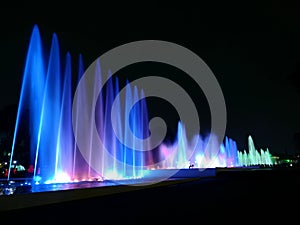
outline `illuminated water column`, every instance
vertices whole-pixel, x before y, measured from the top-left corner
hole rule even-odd
[[[8,179],[10,179],[10,170],[12,162],[14,155],[15,146],[18,135],[19,127],[25,123],[25,127],[30,135],[30,160],[29,164],[36,167],[36,160],[38,156],[38,152],[40,133],[40,128],[42,117],[42,105],[44,93],[45,81],[45,74],[44,55],[43,55],[41,39],[38,27],[34,26],[30,39],[23,76],[21,91],[18,108],[13,139],[9,168]]]
[[[140,98],[142,99],[140,104],[141,110],[140,115],[141,113],[141,137],[139,137],[144,139],[148,138],[150,135],[149,126],[148,122],[149,124],[148,118],[149,120],[148,114],[148,110],[144,92],[142,89],[140,92]],[[143,149],[143,158],[142,162],[144,163],[143,165],[143,169],[149,168],[148,167],[148,165],[152,166],[154,163],[152,151],[152,149],[150,149],[150,141],[146,141],[145,145]]]
[[[184,125],[180,122],[178,123],[177,132],[177,149],[175,153],[174,164],[175,162],[175,168],[187,168],[189,165],[189,159],[187,158],[187,154],[189,150],[188,141],[187,139]]]
[[[227,137],[225,137],[225,141],[226,157],[226,165],[227,167],[231,167],[238,166],[238,152],[237,145],[235,141]]]
[[[71,171],[73,170],[73,154],[74,138],[72,128],[72,121],[71,117],[72,113],[71,111],[72,105],[72,78],[71,61],[71,57],[69,53],[67,53],[66,57],[63,86],[62,95],[62,103],[60,111],[60,117],[58,135],[56,150],[56,159],[55,172],[54,176],[57,181],[61,179],[65,181],[70,180],[72,175]]]
[[[190,151],[184,125],[183,125],[180,120],[177,125],[177,132],[176,139],[174,143],[170,145],[164,144],[164,143],[159,146],[160,161],[159,166],[161,168],[188,168],[190,159],[188,157]]]
[[[114,101],[115,91],[115,84],[113,79],[109,79],[106,84],[106,87],[103,100],[104,99],[105,99],[103,107],[102,117],[104,118],[103,122],[102,137],[103,143],[105,146],[109,154],[108,157],[104,156],[103,163],[104,168],[103,175],[103,176],[111,179],[115,178],[115,179],[120,177],[120,175],[117,170],[117,151],[118,151],[116,142],[116,138],[114,134],[114,132],[111,125],[111,111],[112,105]],[[109,75],[112,72],[108,71]],[[97,115],[100,116],[101,114]]]
[[[209,136],[205,137],[204,142],[205,143],[204,156],[205,161],[204,168],[212,168],[222,166],[219,163],[218,155],[220,154],[220,147],[221,143],[219,143],[218,138],[215,134],[211,133],[210,132]],[[226,153],[226,158],[227,156],[227,151]],[[210,143],[209,141],[210,138]]]
[[[89,165],[91,161],[92,157],[91,152],[92,154],[92,135],[87,135],[86,139],[87,145],[86,143],[87,149],[85,151],[89,152],[89,157],[86,159],[83,157],[76,143],[74,143],[73,149],[73,155],[72,159],[73,165],[71,175],[72,180],[87,180],[96,175]],[[82,81],[81,79],[84,74],[84,64],[82,55],[79,55],[78,62],[77,86],[80,81],[86,91],[81,93],[81,95],[79,95],[77,100],[79,104],[75,110],[78,112],[81,110],[83,111],[83,115],[78,115],[78,113],[75,114],[76,116],[75,121],[79,121],[79,116],[86,116],[89,120],[90,127],[92,127],[93,119],[92,115],[88,114],[88,110],[90,106],[86,104],[88,96],[87,90],[94,88],[88,86],[84,79]],[[79,130],[75,124],[74,131],[74,136],[78,136]],[[74,123],[77,124],[79,123]]]
[[[238,153],[238,157],[239,165],[242,166],[250,166],[265,165],[270,166],[274,164],[273,159],[272,161],[272,156],[270,153],[268,147],[267,150],[260,149],[260,151],[259,151],[255,148],[253,140],[251,136],[249,136],[248,139],[248,151],[244,150],[245,151],[239,151]]]
[[[59,139],[59,124],[61,112],[61,98],[62,94],[60,58],[59,45],[58,40],[56,34],[54,34],[52,40],[51,49],[49,57],[48,67],[45,88],[43,103],[42,108],[42,120],[40,141],[39,156],[38,164],[41,173],[43,177],[50,179],[54,179],[54,177],[57,172],[57,159],[59,152],[60,148],[57,148]]]
[[[78,147],[74,141],[73,150],[73,159],[72,174],[71,178],[72,180],[76,180],[83,176],[84,170],[85,172],[87,167],[85,167],[83,166],[85,161],[80,157],[81,155],[79,151]],[[84,73],[84,65],[82,55],[80,54],[78,58],[78,68],[77,81],[77,85]],[[74,136],[77,137],[78,131],[78,130],[75,126],[74,130],[75,130]],[[78,114],[79,106],[77,106],[76,111],[77,111],[76,116],[77,116],[76,121],[78,121]],[[85,100],[81,100],[82,103]],[[80,170],[78,169],[77,168],[77,167],[81,169]]]
[[[255,148],[253,140],[251,136],[249,136],[248,139],[248,146],[249,156],[248,154],[250,161],[250,165],[257,165],[258,163],[258,158],[256,152],[256,148]]]
[[[132,155],[132,151],[125,146],[124,147],[123,152],[124,150],[123,158],[124,156],[123,163],[124,163],[123,172],[125,176],[132,176],[131,171],[128,170],[128,166],[126,165],[132,165],[132,160],[133,156]],[[130,101],[131,101],[132,97],[131,89],[128,80],[126,86],[125,103],[124,120],[128,120],[130,115],[130,104],[126,104]],[[128,143],[133,143],[128,139],[133,138],[126,132],[124,132],[124,140],[128,141]],[[125,131],[131,129],[128,126],[129,123],[125,123],[124,130]]]
[[[148,130],[148,114],[144,112],[147,110],[145,100],[143,96],[139,96],[139,92],[137,87],[135,85],[132,89],[127,80],[125,92],[125,104],[124,119],[129,119],[129,123],[125,123],[123,130],[124,138],[131,146],[123,146],[123,162],[124,164],[123,171],[126,177],[140,177],[142,176],[145,163],[145,151],[136,150],[146,148],[148,146],[138,146],[133,140],[133,136],[125,132],[125,130],[131,130],[132,134],[138,138],[142,139],[148,136],[144,135]],[[131,109],[130,107],[134,101],[136,103]],[[137,101],[142,98],[142,100]]]
[[[142,89],[140,92],[140,99],[142,99],[140,102],[140,116],[139,120],[141,121],[140,124],[140,132],[139,138],[144,139],[148,138],[150,135],[149,127],[148,124],[149,122],[147,105],[144,92]],[[144,174],[144,170],[149,167],[147,166],[149,165],[153,165],[154,163],[153,158],[150,147],[150,143],[151,142],[147,141],[144,144],[144,146],[139,146],[141,147],[139,148],[144,150],[139,153],[141,154],[140,167],[141,168],[139,176],[143,176]]]
[[[123,163],[126,163],[122,160],[124,159],[123,154],[123,147],[122,143],[114,136],[114,143],[115,141],[113,152],[113,174],[114,174],[118,177],[125,177],[125,171],[123,171]],[[117,131],[122,136],[124,131],[123,130],[122,113],[124,110],[121,106],[121,102],[119,98],[118,98],[114,100],[114,101],[117,106],[116,108],[118,113],[116,118],[113,118],[117,120],[117,128],[116,126]],[[114,96],[116,96],[118,95],[120,91],[119,84],[119,80],[116,76],[115,83],[115,89]]]
[[[264,154],[261,155],[263,155],[262,157],[264,161],[265,166],[266,165],[270,165],[269,166],[274,164],[274,162],[272,158],[272,154],[270,152],[268,148],[264,151],[265,150],[262,150]]]
[[[145,115],[141,114],[143,113],[142,109],[142,105],[144,101],[143,96],[139,96],[139,92],[137,86],[133,86],[133,102],[137,102],[132,109],[130,115],[130,124],[132,132],[136,137],[140,139],[144,139],[144,129],[146,124],[148,124],[143,121],[146,119],[146,113]],[[133,176],[136,177],[142,177],[143,175],[143,170],[145,162],[144,163],[145,157],[145,152],[137,149],[145,149],[146,146],[143,146],[142,143],[138,144],[133,142],[133,160],[132,158],[133,165],[132,163],[133,169]],[[141,97],[142,100],[138,101]]]

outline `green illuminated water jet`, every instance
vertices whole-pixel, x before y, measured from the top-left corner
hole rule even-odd
[[[274,162],[268,148],[265,150],[262,149],[258,150],[255,147],[254,142],[251,136],[249,136],[248,139],[248,151],[244,150],[245,151],[239,151],[238,154],[238,159],[240,166],[250,166],[265,165],[269,166],[274,164]]]

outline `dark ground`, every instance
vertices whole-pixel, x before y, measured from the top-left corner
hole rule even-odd
[[[216,177],[210,178],[202,178],[195,181],[160,187],[151,188],[108,196],[50,205],[7,212],[2,212],[0,224],[123,224],[220,224],[259,224],[263,223],[268,224],[276,223],[295,224],[300,224],[300,168],[277,168],[276,170],[256,171],[244,171],[218,172]]]

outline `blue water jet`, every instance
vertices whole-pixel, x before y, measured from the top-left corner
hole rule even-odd
[[[39,140],[36,138],[39,137],[40,125],[42,118],[42,108],[43,96],[45,81],[45,69],[44,58],[40,34],[38,27],[35,25],[32,32],[29,45],[25,66],[22,83],[21,91],[18,108],[15,126],[12,146],[9,165],[8,180],[10,179],[10,175],[12,162],[20,124],[25,121],[28,121],[27,127],[30,134],[30,164],[34,165],[36,161],[38,144]]]

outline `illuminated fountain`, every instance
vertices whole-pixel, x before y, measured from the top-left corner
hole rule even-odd
[[[179,121],[178,125],[177,138],[174,144],[170,145],[162,144],[160,146],[160,154],[162,159],[167,158],[162,164],[159,164],[158,168],[188,168],[191,164],[195,168],[205,168],[228,167],[263,166],[270,166],[274,164],[269,149],[257,151],[255,148],[253,140],[251,136],[248,137],[248,151],[242,151],[238,150],[236,142],[226,136],[224,142],[218,145],[217,137],[213,134],[208,137],[195,136],[193,140],[198,140],[195,150],[192,150],[190,146],[193,146],[193,143],[188,141],[185,132],[184,126]],[[208,141],[209,137],[213,140],[209,146]],[[177,152],[177,155],[172,153]]]
[[[97,122],[99,135],[109,150],[114,160],[110,161],[106,158],[99,159],[99,162],[102,166],[102,170],[97,172],[93,171],[89,166],[89,161],[84,160],[75,144],[72,126],[72,99],[73,95],[72,82],[72,72],[71,55],[67,53],[65,59],[61,61],[59,44],[56,34],[53,35],[49,56],[45,57],[43,52],[40,34],[37,25],[33,30],[29,45],[26,61],[20,98],[15,128],[10,165],[11,169],[14,154],[15,146],[18,137],[18,133],[21,128],[26,129],[30,136],[30,164],[34,167],[33,177],[38,178],[42,177],[45,182],[56,182],[97,178],[114,179],[128,177],[141,177],[145,159],[142,152],[135,152],[128,148],[121,145],[113,133],[110,121],[110,110],[116,95],[119,91],[119,86],[118,79],[110,79],[107,83],[105,91],[101,94],[97,100],[97,109],[95,118]],[[147,109],[145,100],[141,100],[131,110],[128,106],[130,102],[143,97],[143,92],[136,87],[131,87],[128,83],[126,86],[126,105],[124,110],[119,109],[119,114],[124,113],[126,118],[130,120],[129,124],[134,134],[142,138],[147,137],[148,125]],[[80,79],[84,71],[82,57],[79,58],[78,78]],[[121,161],[126,165],[131,165],[131,170],[117,167],[117,161]],[[85,96],[83,96],[81,107],[85,107]],[[93,152],[93,145],[89,149],[91,157]],[[99,63],[96,73],[101,71]],[[8,179],[12,176],[9,171]],[[121,122],[119,129],[123,129]]]
[[[260,149],[260,151],[256,149],[252,138],[250,135],[248,138],[248,153],[246,150],[238,152],[238,160],[240,165],[243,166],[250,166],[265,165],[269,166],[274,164],[273,159],[272,161],[272,156],[270,153],[268,147],[266,150]]]
[[[29,134],[30,150],[30,164],[33,168],[33,176],[38,178],[41,173],[45,179],[59,179],[68,177],[67,171],[72,171],[72,154],[73,136],[71,132],[70,109],[72,93],[71,80],[71,58],[69,54],[66,55],[65,64],[62,68],[60,57],[59,46],[56,34],[53,35],[50,53],[48,62],[46,62],[42,46],[41,38],[36,25],[33,30],[27,55],[17,115],[10,165],[14,156],[15,144],[18,137],[18,133],[21,128],[26,129]],[[7,178],[10,179],[10,172]],[[64,72],[61,71],[64,67]]]
[[[187,168],[191,165],[197,168],[205,168],[226,167],[230,167],[239,166],[238,155],[238,151],[237,146],[235,141],[225,136],[225,142],[220,144],[219,146],[217,138],[214,134],[210,134],[211,141],[209,145],[208,137],[203,138],[199,135],[194,137],[192,141],[189,142],[186,136],[184,125],[179,122],[177,132],[177,138],[174,144],[170,145],[166,145],[164,144],[160,145],[160,154],[162,159],[167,158],[159,167],[162,168]],[[192,150],[191,146],[195,146],[193,145],[196,144],[195,150]],[[194,143],[197,139],[199,143]],[[177,154],[172,154],[177,151]]]
[[[252,139],[249,139],[249,153],[238,151],[236,141],[226,137],[224,143],[219,144],[217,138],[214,134],[209,134],[212,141],[208,142],[208,137],[203,137],[197,134],[192,140],[188,140],[184,126],[180,121],[178,124],[176,141],[171,145],[163,143],[158,147],[158,159],[154,165],[152,151],[136,151],[122,144],[116,136],[111,123],[111,110],[114,103],[118,112],[116,116],[118,132],[127,140],[131,138],[125,131],[130,128],[136,137],[143,139],[149,136],[147,106],[143,91],[133,87],[127,82],[125,86],[125,108],[122,108],[116,97],[120,90],[118,78],[109,78],[98,98],[94,100],[96,104],[95,114],[88,115],[90,125],[95,119],[97,126],[97,132],[109,152],[109,157],[105,156],[98,158],[94,156],[94,149],[91,132],[87,134],[86,144],[89,157],[83,157],[76,144],[74,138],[78,132],[72,128],[72,103],[74,88],[72,82],[74,75],[70,53],[61,60],[59,43],[56,34],[53,34],[50,52],[46,57],[43,49],[40,34],[37,26],[35,26],[30,40],[25,66],[13,141],[11,153],[10,168],[14,159],[15,147],[20,129],[25,129],[29,134],[30,164],[33,168],[32,177],[36,180],[40,179],[44,182],[63,182],[94,179],[100,180],[107,179],[116,179],[139,178],[144,176],[145,171],[155,169],[188,168],[192,165],[197,168],[233,167],[264,164],[271,165],[269,150],[259,152],[255,150]],[[79,56],[76,79],[78,85],[84,72],[83,57]],[[79,106],[86,107],[85,102],[88,97],[88,91],[85,96],[80,96]],[[97,62],[95,72],[100,79],[105,74],[101,74],[100,62]],[[96,171],[90,167],[92,161],[98,163],[100,169]],[[135,146],[139,149],[148,149],[148,146]],[[123,122],[122,118],[129,118],[129,124]],[[102,83],[101,79],[93,81],[97,84]],[[138,101],[131,109],[131,103]],[[190,146],[196,146],[193,151]],[[9,169],[8,180],[11,176]]]

